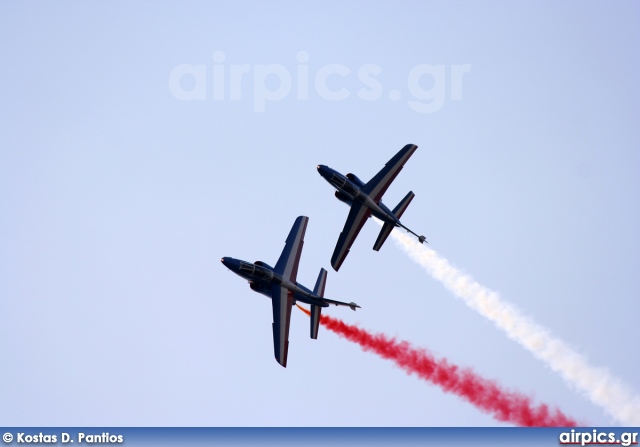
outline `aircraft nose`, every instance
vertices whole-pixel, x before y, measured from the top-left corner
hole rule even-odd
[[[317,165],[317,169],[320,175],[324,177],[326,177],[327,173],[327,167],[324,165]]]
[[[221,257],[221,262],[229,269],[235,272],[239,271],[240,265],[240,260],[230,257],[223,257],[222,259]]]

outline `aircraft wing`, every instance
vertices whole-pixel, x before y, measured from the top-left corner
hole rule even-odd
[[[378,204],[388,188],[400,171],[406,162],[416,150],[417,146],[412,144],[408,144],[386,163],[384,167],[367,183],[363,186],[362,190],[366,193]]]
[[[298,266],[304,241],[304,236],[309,218],[305,216],[299,216],[294,223],[286,240],[285,246],[282,253],[275,266],[274,270],[285,278],[295,283],[296,281]]]
[[[278,363],[285,367],[287,363],[288,347],[289,343],[288,339],[290,324],[291,311],[293,303],[293,298],[287,289],[278,285],[272,285],[272,292],[273,326],[274,355]]]
[[[355,239],[359,233],[362,227],[371,213],[371,209],[359,202],[355,201],[352,205],[343,229],[340,235],[332,256],[331,263],[333,267],[337,272],[347,255]]]

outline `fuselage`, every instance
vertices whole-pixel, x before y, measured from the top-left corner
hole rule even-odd
[[[353,174],[344,175],[324,165],[318,165],[317,169],[320,175],[330,184],[336,189],[336,198],[350,206],[357,200],[372,210],[372,215],[384,222],[393,223],[396,227],[401,225],[399,220],[387,206],[380,202],[376,204],[372,198],[361,189],[365,185],[358,177]]]
[[[272,297],[272,286],[276,285],[290,290],[294,295],[295,300],[322,307],[328,307],[328,304],[310,290],[296,282],[289,281],[276,272],[272,267],[263,262],[259,261],[253,263],[229,257],[224,257],[220,260],[226,267],[249,282],[251,289],[270,298]]]

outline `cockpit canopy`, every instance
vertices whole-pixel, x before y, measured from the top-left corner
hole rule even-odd
[[[239,270],[246,273],[253,274],[255,269],[255,265],[247,262],[241,261],[240,264]]]
[[[336,173],[334,173],[331,179],[331,183],[340,188],[344,187],[346,180],[344,177]]]
[[[331,180],[332,183],[354,198],[358,196],[358,191],[351,183],[346,181],[346,178],[336,173],[335,172]]]
[[[269,282],[273,279],[273,272],[269,269],[246,262],[241,261],[239,270],[249,275],[262,280]]]

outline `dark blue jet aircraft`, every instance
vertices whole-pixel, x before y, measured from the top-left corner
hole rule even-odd
[[[417,148],[417,145],[409,144],[403,148],[366,184],[355,175],[350,173],[345,176],[338,172],[324,165],[318,165],[317,169],[322,177],[330,183],[336,190],[335,195],[337,199],[351,206],[344,228],[340,235],[331,260],[332,267],[338,271],[365,222],[372,214],[384,222],[383,226],[375,243],[373,249],[378,251],[386,240],[394,227],[401,227],[417,237],[422,244],[426,241],[425,236],[419,236],[401,223],[400,218],[415,195],[411,190],[394,209],[390,210],[382,203],[381,198],[404,165]]]
[[[313,340],[317,338],[322,306],[327,308],[330,304],[347,306],[355,311],[359,306],[353,302],[345,303],[324,298],[327,271],[321,268],[314,290],[310,290],[296,282],[296,278],[304,240],[304,236],[309,218],[305,216],[300,216],[296,220],[286,240],[284,249],[274,268],[261,261],[251,263],[229,257],[222,258],[221,262],[232,271],[248,281],[251,289],[272,299],[274,352],[276,360],[286,368],[288,349],[288,339],[292,306],[298,301],[309,304],[311,308],[311,326],[310,335]]]

